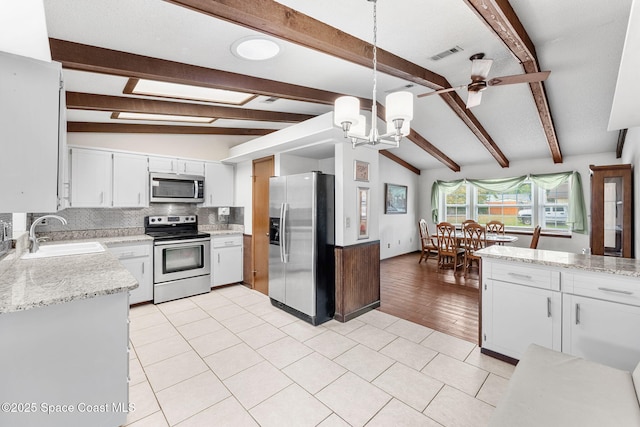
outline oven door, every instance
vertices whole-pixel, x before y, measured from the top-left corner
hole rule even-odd
[[[210,265],[210,238],[196,238],[198,239],[163,241],[156,241],[154,244],[154,283],[158,283],[205,275],[209,275],[211,270]]]

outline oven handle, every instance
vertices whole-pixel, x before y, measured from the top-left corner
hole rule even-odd
[[[188,243],[192,243],[205,242],[210,241],[210,238],[197,238],[195,239],[171,240],[165,241],[155,241],[154,244],[156,246],[162,246],[179,244]]]
[[[194,180],[194,198],[198,198],[198,181],[196,180]]]

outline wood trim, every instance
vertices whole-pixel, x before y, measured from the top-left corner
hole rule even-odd
[[[266,135],[275,131],[270,129],[238,128],[230,128],[195,126],[165,125],[133,124],[115,123],[79,122],[67,122],[67,132],[104,133],[139,133],[162,134],[190,134],[213,135],[258,136]]]
[[[518,364],[519,360],[485,348],[481,348],[480,350],[482,354],[484,354],[505,362],[515,366]]]
[[[256,110],[208,105],[155,100],[127,97],[123,97],[73,92],[66,92],[67,109],[73,109],[95,111],[128,112],[141,112],[155,114],[162,114],[205,117],[210,117],[220,119],[247,120],[295,123],[310,119],[313,115]]]
[[[526,74],[540,71],[534,45],[517,15],[507,0],[464,0],[467,5],[484,21],[488,28],[496,34],[513,54],[522,64]],[[543,82],[536,82],[529,84],[538,112],[554,163],[562,163],[563,159],[554,124]]]
[[[336,246],[335,251],[335,293],[336,301],[334,318],[341,322],[345,322],[363,313],[380,305],[380,241],[373,241],[344,247]]]
[[[622,156],[624,146],[626,139],[628,129],[621,129],[619,132],[616,150],[616,158],[621,158]]]
[[[420,169],[403,160],[387,150],[381,150],[380,149],[379,154],[393,161],[409,170],[418,175],[422,174],[421,173]]]
[[[413,142],[419,147],[426,151],[450,169],[456,172],[460,172],[460,166],[443,153],[423,137],[415,132],[411,129],[408,138]]]
[[[91,72],[121,76],[129,78],[133,77],[214,88],[247,92],[268,96],[282,97],[295,100],[332,105],[339,94],[331,92],[218,70],[150,57],[51,38],[49,40],[52,58],[55,61],[61,62],[64,68]]]
[[[372,45],[337,29],[272,0],[166,0],[171,3],[266,34],[366,67],[372,67]],[[382,49],[377,48],[378,71],[421,85],[434,90],[451,87],[450,83],[442,76]],[[490,152],[502,167],[509,167],[505,157],[497,154],[500,150],[470,110],[457,107],[465,104],[457,93],[450,91],[445,99],[451,99],[446,102],[487,148],[492,147]]]
[[[243,283],[247,285],[251,288],[253,288],[253,282],[254,284],[252,267],[253,266],[252,251],[252,235],[243,234]]]

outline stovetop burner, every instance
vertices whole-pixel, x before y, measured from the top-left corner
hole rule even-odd
[[[153,237],[155,241],[162,240],[181,240],[197,238],[203,238],[210,237],[210,233],[198,232],[197,215],[175,215],[173,216],[149,216],[145,217],[145,234]]]

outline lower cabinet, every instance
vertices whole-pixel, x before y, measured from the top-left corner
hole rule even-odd
[[[487,279],[483,285],[483,347],[518,360],[529,344],[535,343],[545,347],[561,351],[561,292]]]
[[[242,234],[237,235],[232,235],[214,236],[212,239],[212,260],[211,264],[212,272],[212,286],[219,286],[243,281],[243,257]]]
[[[632,371],[640,360],[640,307],[623,304],[575,295],[563,295],[563,341],[562,346],[563,352],[599,362],[625,370]]]
[[[129,300],[130,304],[134,304],[151,301],[153,300],[153,283],[152,260],[151,256],[152,248],[152,243],[125,243],[109,245],[109,250],[118,258],[121,264],[137,279],[139,287],[130,292]]]
[[[530,263],[502,262],[483,260],[481,344],[483,348],[518,360],[529,344],[533,343],[627,371],[633,370],[640,359],[640,295],[637,279],[620,275],[592,272],[582,270],[530,267]],[[551,280],[547,282],[539,271],[544,270]]]

